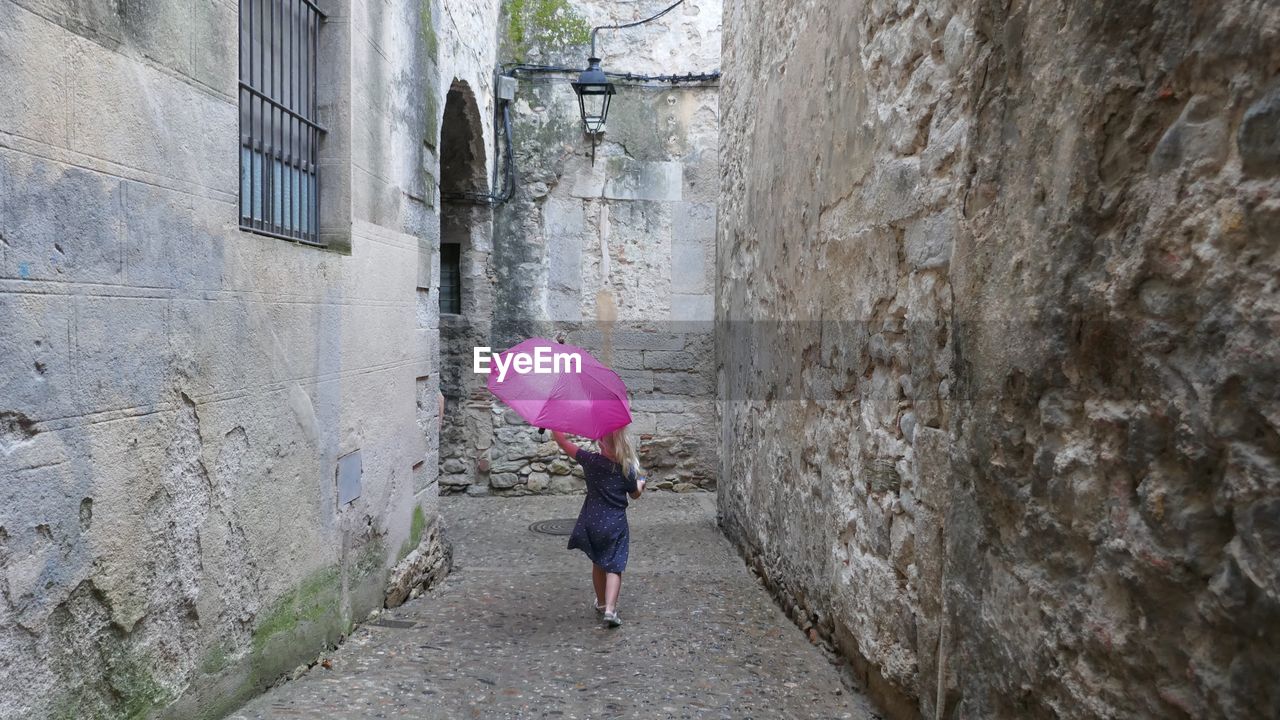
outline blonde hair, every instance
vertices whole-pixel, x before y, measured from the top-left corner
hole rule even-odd
[[[615,461],[621,466],[624,477],[633,472],[638,479],[642,472],[637,453],[631,443],[624,426],[604,436],[600,441],[603,446],[606,442],[611,450]]]

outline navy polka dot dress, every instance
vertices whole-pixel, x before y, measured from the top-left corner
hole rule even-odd
[[[611,573],[622,573],[628,561],[629,531],[626,515],[627,495],[637,489],[636,476],[624,477],[618,464],[599,454],[580,448],[576,456],[577,461],[583,466],[587,489],[586,498],[574,529],[570,536],[568,549],[581,549],[593,562]]]

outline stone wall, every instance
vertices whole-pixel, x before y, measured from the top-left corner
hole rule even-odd
[[[1279,714],[1280,635],[1280,436],[1277,272],[1280,268],[1280,6],[1262,1],[1083,3],[821,0],[808,3],[730,3],[726,6],[717,313],[722,446],[720,501],[723,526],[799,622],[839,649],[891,715],[947,718],[1270,717]]]
[[[326,251],[240,231],[237,220],[237,3],[54,2],[50,0],[0,0],[0,261],[0,606],[0,718],[216,717],[326,649],[373,609],[438,576],[447,559],[436,517],[438,156],[439,115],[452,77],[466,78],[479,95],[491,92],[497,2],[446,10],[437,3],[319,0],[329,16],[322,33],[321,109]],[[336,471],[340,461],[358,477],[357,498],[339,503]],[[492,142],[491,122],[475,130]]]
[[[456,320],[470,330],[445,340],[446,369],[452,412],[443,440],[442,485],[446,491],[509,494],[582,491],[583,481],[571,473],[573,463],[555,462],[556,446],[492,400],[481,379],[471,373],[472,348],[487,333],[488,345],[502,350],[532,335],[554,336],[585,347],[619,371],[632,393],[633,434],[640,442],[641,463],[659,488],[714,488],[717,462],[714,411],[712,304],[717,184],[718,88],[714,82],[677,85],[619,81],[606,129],[592,160],[590,139],[583,134],[576,97],[567,82],[577,74],[533,72],[507,67],[520,83],[511,111],[518,182],[512,200],[496,208],[489,267],[470,262],[463,270],[479,286],[492,287],[492,304],[478,298],[472,315]],[[622,31],[601,31],[597,48],[608,71],[650,75],[704,73],[719,69],[720,0],[691,0],[654,23]],[[504,5],[504,55],[508,62],[582,68],[586,62],[589,27],[638,20],[661,8],[590,0],[519,0]]]

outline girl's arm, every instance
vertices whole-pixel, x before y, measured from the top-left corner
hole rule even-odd
[[[636,490],[628,495],[633,499],[639,499],[641,496],[646,486],[646,481],[643,477],[636,480]]]
[[[644,493],[644,478],[640,478],[639,480],[636,480],[636,491],[633,493],[631,493],[631,500],[640,500],[640,493]]]
[[[569,441],[564,433],[560,431],[553,431],[553,438],[562,450],[572,458],[576,459],[579,449],[575,444]]]

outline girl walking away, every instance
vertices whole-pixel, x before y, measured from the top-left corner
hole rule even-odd
[[[647,482],[642,478],[637,456],[622,427],[600,439],[601,454],[578,447],[557,430],[553,435],[560,448],[583,466],[587,489],[585,500],[567,548],[582,550],[592,560],[596,610],[609,628],[622,625],[616,610],[622,575],[628,559],[629,531],[626,515],[628,494],[633,500],[640,497]]]

